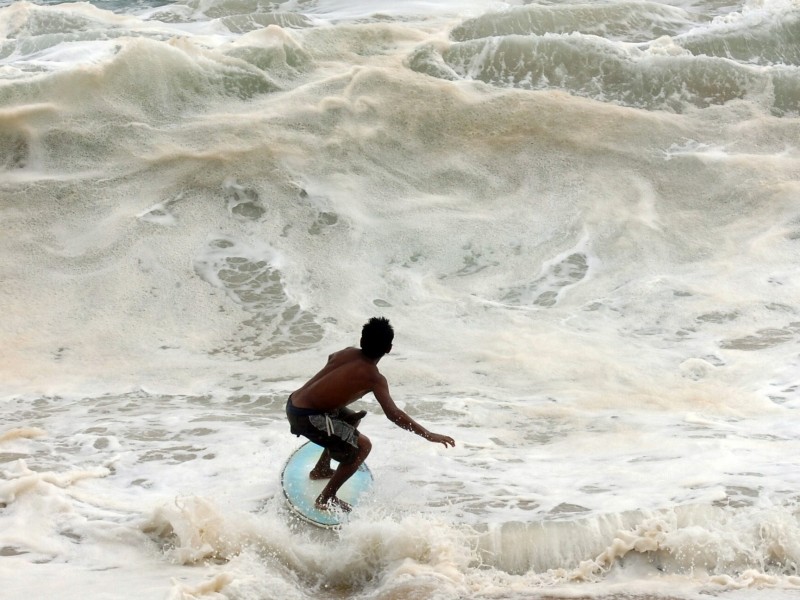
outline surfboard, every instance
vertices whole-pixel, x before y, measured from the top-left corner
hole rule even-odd
[[[313,480],[309,477],[309,473],[316,463],[322,451],[321,447],[311,442],[306,442],[291,455],[283,469],[281,479],[283,491],[289,506],[301,519],[322,528],[336,528],[348,519],[348,513],[336,510],[321,510],[315,507],[315,501],[327,483],[327,479]],[[355,508],[360,498],[372,485],[373,477],[366,463],[362,463],[352,477],[346,481],[337,494],[339,498]],[[334,460],[331,467],[337,467]]]

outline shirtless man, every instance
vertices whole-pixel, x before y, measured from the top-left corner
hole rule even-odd
[[[356,471],[367,457],[372,447],[369,439],[356,429],[367,411],[354,412],[346,406],[368,393],[372,392],[389,420],[401,427],[435,443],[441,443],[446,447],[455,445],[453,438],[428,431],[395,405],[389,392],[387,380],[378,370],[377,362],[391,350],[394,333],[389,321],[384,318],[372,318],[363,326],[359,349],[350,347],[331,354],[325,367],[300,388],[291,394],[287,403],[286,410],[292,433],[302,435],[325,449],[310,474],[311,479],[331,479],[316,500],[317,508],[351,511],[351,507],[336,496],[339,489]],[[330,466],[331,457],[340,463],[335,471]]]

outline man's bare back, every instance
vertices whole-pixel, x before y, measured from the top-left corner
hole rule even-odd
[[[296,407],[318,410],[326,412],[346,406],[373,390],[377,381],[382,377],[374,361],[367,358],[360,349],[350,347],[331,354],[326,365],[304,385],[292,394],[292,402]]]

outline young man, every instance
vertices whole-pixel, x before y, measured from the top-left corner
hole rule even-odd
[[[429,441],[442,444],[446,447],[455,445],[453,438],[428,431],[395,405],[390,395],[386,378],[378,371],[377,362],[391,350],[394,333],[388,319],[374,317],[363,326],[359,349],[350,347],[331,354],[326,365],[304,385],[289,396],[286,410],[292,434],[304,436],[325,449],[309,476],[313,479],[331,479],[316,500],[317,507],[350,511],[351,507],[336,496],[339,489],[356,471],[371,451],[371,441],[356,429],[360,421],[367,411],[354,412],[346,406],[368,393],[372,392],[389,420],[402,428],[417,434]],[[340,463],[335,471],[330,466],[331,457]]]

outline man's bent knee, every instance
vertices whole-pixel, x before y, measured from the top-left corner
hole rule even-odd
[[[372,449],[372,445],[370,440],[364,434],[359,434],[358,442],[359,448],[359,457],[365,459]]]

